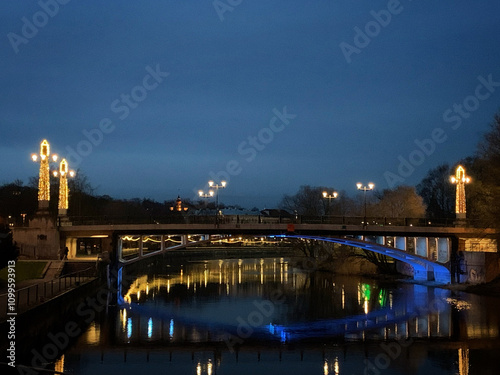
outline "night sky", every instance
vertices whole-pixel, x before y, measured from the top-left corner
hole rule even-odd
[[[263,209],[276,206],[284,194],[294,194],[301,185],[330,186],[355,195],[355,182],[375,182],[377,189],[419,183],[429,169],[445,162],[452,164],[473,153],[500,106],[500,1],[492,0],[479,1],[369,0],[266,1],[254,0],[166,0],[148,1],[45,0],[39,1],[2,1],[0,8],[0,34],[1,98],[0,105],[1,151],[0,184],[20,179],[27,183],[39,170],[29,157],[46,137],[54,151],[87,176],[99,195],[107,194],[117,198],[150,198],[160,201],[181,197],[190,198],[212,178],[229,182],[220,196],[222,202]]]

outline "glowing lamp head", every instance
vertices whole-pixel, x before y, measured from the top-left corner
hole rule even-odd
[[[223,188],[226,186],[226,181],[221,181],[221,184]]]
[[[214,196],[214,191],[212,190],[210,190],[209,193],[210,196]]]
[[[75,177],[76,173],[76,172],[72,170],[70,171],[69,172],[69,176],[71,177]]]
[[[201,190],[198,192],[200,197],[204,195],[202,194],[204,194],[202,190]]]
[[[357,183],[357,185],[356,183],[357,189],[361,189],[362,188],[362,184],[361,183]]]
[[[61,163],[60,164],[60,172],[62,176],[66,175],[68,171],[68,164],[66,160],[67,159],[62,159]]]
[[[47,158],[50,154],[50,148],[49,144],[47,140],[43,140],[40,146],[40,155],[42,158],[43,159]]]
[[[54,154],[53,156],[52,154],[52,159],[55,163],[58,159],[58,155]]]
[[[208,184],[211,188],[214,184],[214,181],[208,181]]]
[[[32,154],[31,157],[34,162],[36,162],[38,160],[38,156],[36,154]]]
[[[375,185],[373,183],[369,183],[368,186],[370,190],[373,190]]]
[[[337,192],[333,192],[333,194],[332,194],[334,198],[337,198],[338,194]]]
[[[59,173],[58,171],[53,171],[53,175],[54,177],[58,177]]]
[[[325,190],[323,193],[322,192],[324,198],[326,198],[328,194],[327,193]]]

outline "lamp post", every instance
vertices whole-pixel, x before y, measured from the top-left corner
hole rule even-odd
[[[364,191],[364,216],[363,227],[365,228],[367,225],[367,216],[366,218],[367,213],[367,209],[366,192],[372,190],[373,190],[375,185],[372,183],[367,183],[369,184],[364,186],[362,183],[357,183],[356,185],[358,190],[360,190]]]
[[[330,194],[326,191],[323,191],[322,195],[324,199],[328,199],[328,213],[330,208],[330,203],[332,199],[336,199],[338,197],[338,193],[334,191]]]
[[[208,183],[209,187],[214,189],[216,190],[215,194],[216,198],[216,224],[218,224],[219,212],[219,195],[218,190],[220,189],[224,189],[226,186],[226,181],[223,180],[219,183],[221,184],[215,184],[214,181],[210,180]]]
[[[47,140],[43,140],[40,145],[40,151],[39,155],[36,154],[32,154],[32,160],[37,163],[40,159],[39,181],[38,188],[38,207],[39,211],[48,210],[50,198],[50,155],[50,146]],[[56,154],[53,154],[51,159],[55,162],[58,157]]]
[[[203,192],[205,191],[199,190],[199,197],[202,198],[209,199],[207,198],[212,198],[214,196],[214,192],[213,190],[209,190],[208,193]]]
[[[456,220],[464,220],[466,217],[466,207],[465,188],[465,184],[470,183],[470,177],[466,176],[465,170],[463,166],[459,165],[456,170],[455,176],[451,176],[450,180],[454,184],[456,184],[456,206],[455,210],[456,214]]]
[[[66,159],[62,159],[60,163],[59,171],[54,171],[54,176],[57,177],[59,176],[59,191],[58,214],[60,216],[66,216],[69,205],[68,199],[69,195],[69,191],[67,177],[75,177],[75,172],[68,170],[68,164]]]

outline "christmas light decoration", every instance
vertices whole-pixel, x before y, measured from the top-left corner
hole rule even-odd
[[[68,199],[69,195],[69,191],[67,177],[74,177],[75,173],[74,171],[68,171],[68,164],[66,159],[62,159],[60,163],[59,172],[55,171],[53,176],[59,176],[59,197],[58,208],[60,213],[65,214],[69,206]]]
[[[459,165],[456,170],[455,176],[451,176],[451,182],[456,184],[456,208],[455,210],[457,218],[465,218],[466,210],[465,185],[470,182],[470,178],[466,175],[465,170],[463,166]]]
[[[38,194],[39,208],[48,207],[48,203],[50,200],[50,165],[49,167],[50,159],[50,146],[47,140],[43,140],[40,145],[40,164],[39,179]],[[36,162],[38,161],[38,155],[34,154],[32,156],[32,160]],[[52,155],[52,161],[57,161],[57,155]]]

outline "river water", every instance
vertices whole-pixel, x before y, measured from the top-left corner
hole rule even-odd
[[[256,259],[227,259],[187,262],[183,264],[162,264],[136,276],[124,275],[124,286],[116,303],[111,304],[101,311],[72,346],[56,360],[55,369],[66,373],[86,375],[105,374],[240,374],[349,374],[500,374],[500,299],[405,283],[350,276],[341,276],[295,268],[287,258]]]

